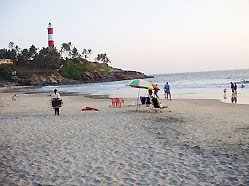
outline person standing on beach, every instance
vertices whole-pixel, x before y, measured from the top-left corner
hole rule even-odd
[[[54,91],[51,95],[52,108],[53,106],[55,113],[55,115],[60,115],[59,111],[59,107],[61,107],[62,101],[60,95],[57,91],[57,89],[54,89]]]
[[[224,94],[224,99],[228,98],[226,96],[226,88],[223,90]]]
[[[231,86],[232,93],[234,90],[234,86],[233,82],[230,82]]]
[[[171,100],[170,86],[167,81],[165,85],[164,85],[165,99],[170,99]]]
[[[153,93],[151,89],[148,89],[148,95],[151,99]]]
[[[234,92],[238,93],[237,92],[237,85],[238,84],[234,83],[234,88],[233,86]]]
[[[234,82],[235,83],[231,82],[232,95],[231,96],[231,102],[236,104],[237,102],[237,84]]]
[[[154,90],[154,96],[158,98],[159,100],[158,91],[161,89],[159,89],[157,84],[155,84],[154,88],[153,86]]]
[[[232,93],[231,102],[236,104],[237,102],[237,91],[235,91]]]

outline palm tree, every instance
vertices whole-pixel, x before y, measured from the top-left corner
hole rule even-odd
[[[17,46],[19,45],[16,45],[15,48],[17,54],[19,54],[21,49]]]
[[[72,57],[75,58],[79,57],[79,55],[78,51],[76,47],[75,46],[72,50]]]
[[[9,44],[9,50],[13,50],[14,48],[14,42],[10,41]]]
[[[98,54],[96,58],[94,58],[98,61],[101,61],[106,64],[111,63],[111,62],[107,56],[107,54],[105,53],[103,54]]]
[[[92,53],[92,49],[88,49],[88,59]]]
[[[65,57],[71,57],[72,53],[71,46],[72,48],[72,46],[71,42],[67,43],[62,43],[61,50],[60,51],[61,55],[63,53],[65,55],[67,56]]]
[[[92,52],[92,49],[83,49],[82,54],[83,58],[85,59],[89,58]]]
[[[36,50],[37,52],[37,48],[33,45],[31,45],[31,47],[29,49],[30,57],[34,58],[37,54]]]
[[[60,63],[60,56],[59,52],[55,49],[50,50],[50,48],[45,48],[43,47],[39,52],[36,57],[35,56],[34,62],[36,66],[49,69],[54,68],[54,69],[58,67]]]
[[[87,50],[85,49],[83,49],[82,54],[83,58],[86,59],[87,57]]]

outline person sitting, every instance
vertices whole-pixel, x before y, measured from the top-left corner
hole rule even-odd
[[[17,95],[16,94],[12,96],[12,101],[16,101],[17,99]]]
[[[142,104],[146,104],[146,106],[149,106],[151,104],[150,97],[141,97],[140,95],[140,100]]]
[[[157,97],[152,97],[152,103],[154,107],[155,108],[160,109],[167,108],[167,106],[161,106],[159,101]]]

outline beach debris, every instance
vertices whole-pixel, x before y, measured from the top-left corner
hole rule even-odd
[[[200,146],[196,145],[194,145],[190,148],[194,149],[199,150],[201,149]]]
[[[82,108],[81,111],[101,111],[99,109],[91,107],[84,107],[86,108]]]

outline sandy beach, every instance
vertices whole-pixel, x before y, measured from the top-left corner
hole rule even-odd
[[[1,93],[0,102],[0,185],[249,185],[249,105],[244,105],[224,103],[218,100],[199,100],[181,99],[169,101],[161,99],[161,103],[169,107],[161,112],[156,112],[144,106],[140,107],[138,112],[135,111],[135,99],[125,99],[125,106],[121,108],[111,108],[111,99],[98,99],[88,98],[81,95],[63,95],[63,105],[60,116],[55,116],[50,106],[48,93],[30,94],[19,93],[16,101],[11,101],[12,93]],[[100,109],[100,111],[80,111],[87,106]]]

